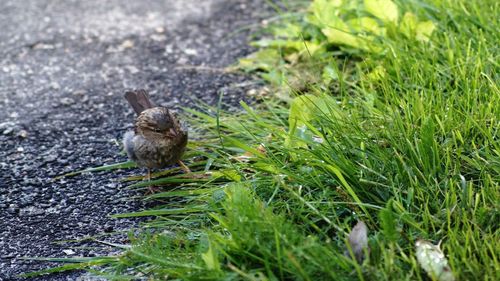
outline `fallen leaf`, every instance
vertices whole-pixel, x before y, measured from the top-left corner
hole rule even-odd
[[[350,248],[357,262],[361,264],[365,258],[365,251],[369,253],[370,250],[368,244],[368,230],[366,224],[362,221],[358,221],[358,223],[354,226],[349,234],[348,241],[349,245],[346,247]],[[351,253],[348,248],[343,255],[348,256],[346,257],[351,257]]]
[[[418,239],[415,244],[416,248],[416,256],[418,261],[420,265],[424,270],[433,280],[444,281],[454,281],[455,279],[452,271],[448,264],[448,260],[446,258],[438,245],[434,245],[430,242],[424,240]]]

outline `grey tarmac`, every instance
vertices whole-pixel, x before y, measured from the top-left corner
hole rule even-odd
[[[140,169],[115,172],[100,172],[52,181],[55,176],[68,172],[127,160],[118,144],[124,132],[132,126],[134,114],[123,97],[125,89],[147,88],[153,100],[161,105],[178,109],[183,106],[189,106],[198,99],[214,105],[222,88],[226,91],[224,103],[236,105],[253,85],[249,78],[240,74],[218,71],[251,52],[248,46],[249,35],[271,11],[262,0],[149,0],[145,1],[97,0],[75,1],[51,0],[2,0],[0,4],[0,280],[20,280],[16,274],[49,267],[55,264],[26,260],[21,257],[59,257],[90,256],[113,253],[114,249],[87,241],[68,243],[54,243],[63,240],[80,239],[102,233],[123,232],[139,223],[138,219],[112,219],[109,215],[139,210],[146,207],[141,200],[133,197],[138,194],[124,188],[125,184],[119,181],[124,176],[143,173]],[[91,280],[82,271],[38,277],[29,280]],[[121,243],[126,241],[126,235],[114,235],[111,241]]]

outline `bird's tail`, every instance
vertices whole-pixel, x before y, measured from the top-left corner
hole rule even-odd
[[[125,93],[125,97],[134,110],[138,115],[143,111],[150,108],[154,107],[153,103],[150,101],[149,96],[146,90],[142,89],[137,89],[139,90],[128,91]]]

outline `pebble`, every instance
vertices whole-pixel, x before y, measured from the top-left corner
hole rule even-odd
[[[19,131],[17,135],[22,138],[27,138],[28,134],[29,133],[25,130],[20,130],[22,131]]]
[[[163,34],[153,34],[149,36],[151,37],[150,38],[154,41],[160,42],[162,41],[166,41],[167,37]]]
[[[77,90],[72,93],[72,94],[76,96],[81,96],[79,97],[86,95],[86,91],[84,90]]]
[[[13,132],[14,129],[11,127],[8,128],[3,131],[4,136],[5,135],[7,135]]]
[[[22,189],[21,190],[25,192],[30,193],[33,191],[34,191],[34,187],[30,186],[24,186],[20,188]]]
[[[23,196],[19,201],[19,206],[22,207],[30,205],[34,202],[34,197],[32,196]]]
[[[53,49],[56,47],[52,44],[43,43],[39,42],[41,43],[37,43],[31,47],[33,48],[31,49],[39,49],[44,50]]]
[[[19,209],[18,208],[16,204],[14,208],[12,205],[12,204],[7,208],[7,212],[11,214],[15,214]]]
[[[71,98],[67,97],[62,98],[60,99],[60,103],[63,105],[70,105],[75,103],[75,100]]]
[[[64,252],[62,253],[65,253],[67,255],[74,255],[76,252],[70,249],[66,249],[62,251]]]
[[[49,155],[48,155],[44,157],[44,161],[48,163],[54,162],[58,157],[58,155],[56,154],[51,154]]]
[[[198,51],[196,49],[186,48],[185,50],[184,48],[184,53],[188,54],[186,55],[190,55],[194,56],[198,55]]]
[[[53,90],[59,90],[61,88],[60,84],[54,81],[54,82],[51,83],[50,86]]]
[[[27,206],[29,207],[22,208],[19,213],[20,216],[34,216],[43,214],[46,212],[42,209],[38,208],[34,206]]]

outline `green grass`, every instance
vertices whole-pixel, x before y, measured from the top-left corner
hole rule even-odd
[[[280,50],[273,63],[261,69],[264,78],[280,86],[272,91],[282,93],[300,68],[302,97],[295,98],[297,88],[289,88],[286,100],[271,96],[252,108],[242,103],[242,113],[229,113],[207,107],[189,111],[195,137],[204,141],[192,141],[188,157],[200,173],[207,173],[207,178],[192,180],[177,176],[158,179],[158,183],[166,185],[165,191],[146,198],[160,202],[157,208],[119,216],[152,216],[156,219],[143,225],[143,232],[130,236],[130,248],[124,248],[123,255],[95,259],[63,266],[70,268],[90,268],[113,280],[134,280],[141,277],[160,280],[431,280],[419,266],[415,254],[415,240],[425,239],[441,245],[457,280],[500,280],[499,188],[500,170],[500,113],[498,25],[499,4],[495,1],[398,1],[400,11],[412,11],[420,19],[431,20],[437,25],[428,43],[395,34],[379,40],[384,51],[376,52],[356,49],[351,46],[328,46],[322,54],[291,62],[283,57],[298,50]],[[360,265],[344,256],[347,234],[358,219],[365,221],[369,229],[370,256]],[[337,78],[310,79],[316,69],[323,70],[326,65],[337,71]],[[302,22],[300,17],[282,15],[281,24]]]

